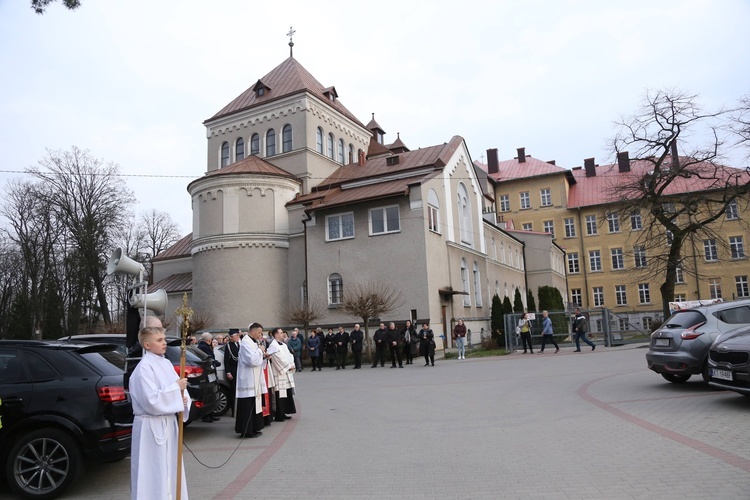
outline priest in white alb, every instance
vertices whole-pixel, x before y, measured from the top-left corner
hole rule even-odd
[[[275,381],[275,394],[274,421],[282,422],[292,417],[288,414],[296,414],[296,408],[293,397],[295,384],[293,374],[295,370],[294,360],[293,356],[286,346],[282,344],[283,332],[281,328],[277,328],[273,335],[274,339],[270,344],[266,352],[271,355],[271,368],[273,372]]]
[[[236,399],[236,412],[235,431],[242,437],[254,438],[262,434],[261,430],[264,426],[262,411],[262,397],[264,385],[262,370],[264,359],[264,346],[259,346],[257,342],[262,337],[263,327],[258,323],[252,323],[248,328],[248,334],[244,336],[240,343],[237,372]]]

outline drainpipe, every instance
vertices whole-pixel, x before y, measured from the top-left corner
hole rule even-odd
[[[581,252],[580,253],[579,264],[582,270],[584,280],[585,294],[585,299],[586,305],[581,304],[581,308],[588,309],[590,304],[588,283],[587,268],[587,262],[585,257],[584,240],[584,227],[582,224],[581,213],[580,207],[578,207],[578,218],[580,231],[579,232],[580,248]]]

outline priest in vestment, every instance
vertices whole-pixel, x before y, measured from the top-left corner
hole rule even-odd
[[[262,404],[263,382],[262,367],[264,360],[264,348],[256,343],[262,337],[263,327],[258,323],[252,323],[248,328],[248,334],[241,340],[238,360],[236,398],[236,411],[235,432],[239,433],[241,437],[248,437],[252,438],[260,436],[264,425],[262,411]]]
[[[281,343],[283,336],[283,332],[281,328],[274,330],[274,339],[269,346],[267,352],[271,357],[271,366],[275,381],[275,395],[274,420],[281,422],[291,418],[288,414],[296,413],[296,408],[293,397],[294,387],[295,387],[293,375],[295,368],[294,360],[293,356],[286,346]]]
[[[129,386],[134,416],[132,433],[131,470],[131,496],[132,500],[169,499],[176,497],[178,441],[178,422],[175,414],[183,411],[183,421],[188,419],[191,400],[186,390],[187,378],[180,379],[172,363],[164,357],[167,346],[164,329],[160,326],[147,326],[140,331],[139,340],[143,348],[143,356],[130,377]],[[188,499],[184,465],[181,478],[181,498]]]

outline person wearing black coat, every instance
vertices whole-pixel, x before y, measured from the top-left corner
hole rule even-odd
[[[403,346],[403,352],[406,364],[413,364],[413,346],[417,341],[418,337],[416,329],[412,324],[410,320],[407,320],[404,327],[401,331],[400,335]]]
[[[436,345],[434,339],[434,333],[429,327],[429,323],[424,323],[422,328],[419,333],[420,345],[420,354],[424,356],[425,362],[425,366],[431,365],[434,366],[434,357]]]
[[[386,333],[385,324],[381,322],[380,327],[373,335],[373,342],[375,346],[375,353],[373,363],[371,367],[373,368],[377,367],[378,362],[380,362],[380,366],[384,367],[385,362],[386,342]]]
[[[335,335],[336,351],[337,369],[345,369],[348,351],[349,333],[344,330],[343,326],[339,326],[339,332]]]
[[[353,329],[349,337],[354,360],[354,369],[360,369],[362,362],[362,353],[364,338],[364,332],[360,328],[360,324],[355,324]]]
[[[322,344],[321,339],[323,338],[322,333],[322,329],[317,330],[313,329],[308,337],[307,342],[308,353],[311,360],[312,370],[313,372],[317,370],[322,372],[322,352],[321,354]]]
[[[336,344],[333,332],[333,330],[329,328],[323,342],[325,351],[326,357],[328,361],[328,366],[333,367],[335,363],[336,348]]]
[[[224,347],[224,356],[225,376],[230,385],[230,390],[227,396],[227,402],[232,411],[232,415],[234,418],[235,410],[236,379],[238,363],[240,334],[238,329],[231,329],[229,336],[229,340]]]
[[[391,360],[392,364],[391,368],[396,368],[396,360],[398,360],[398,367],[403,368],[401,353],[402,349],[400,345],[401,336],[399,331],[397,330],[394,322],[390,322],[386,335]]]

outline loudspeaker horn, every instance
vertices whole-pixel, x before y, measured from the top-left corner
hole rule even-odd
[[[153,312],[157,315],[163,315],[166,309],[168,301],[167,292],[163,289],[159,289],[156,291],[145,295],[143,294],[135,294],[131,296],[129,301],[131,306],[138,309],[142,309],[145,303],[145,308]]]
[[[117,248],[111,255],[107,268],[107,274],[110,275],[117,272],[122,272],[136,276],[141,276],[145,270],[144,266],[123,254],[123,248]]]

